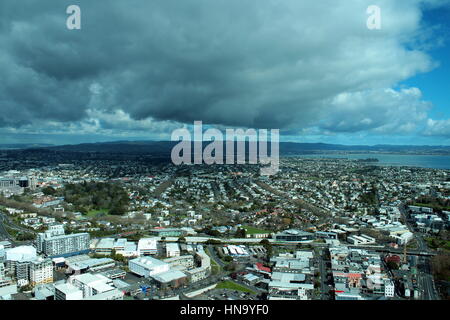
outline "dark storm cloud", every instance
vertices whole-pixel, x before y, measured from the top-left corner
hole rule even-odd
[[[124,111],[130,118],[121,113],[128,126],[132,126],[131,120],[155,119],[192,123],[195,119],[211,124],[272,128],[299,128],[310,125],[322,126],[327,130],[347,131],[380,128],[389,120],[390,112],[376,113],[371,103],[362,103],[349,110],[336,97],[344,93],[359,93],[362,102],[370,90],[388,88],[402,80],[431,67],[430,59],[422,52],[404,49],[400,39],[417,31],[420,19],[419,0],[393,2],[385,0],[379,2],[386,14],[386,30],[374,33],[366,29],[366,8],[372,1],[333,1],[263,0],[194,0],[110,1],[2,0],[0,6],[0,67],[2,79],[0,83],[0,126],[18,126],[38,120],[67,122],[84,120],[95,110],[98,116]],[[82,30],[72,31],[65,28],[66,7],[71,4],[79,4],[82,11]],[[104,128],[115,128],[112,118],[98,120]],[[337,123],[338,116],[356,116],[359,122],[355,123],[349,118]],[[376,101],[375,108],[383,105],[382,98],[390,99],[392,95],[387,94]],[[398,92],[400,104],[411,95]],[[420,112],[420,101],[413,104]]]

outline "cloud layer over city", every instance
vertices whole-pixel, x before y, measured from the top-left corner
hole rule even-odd
[[[434,104],[424,98],[421,88],[405,86],[401,82],[440,66],[426,51],[446,40],[439,37],[438,27],[422,21],[422,11],[433,6],[450,5],[447,0],[380,0],[376,2],[382,11],[382,30],[369,30],[366,25],[368,7],[373,1],[224,0],[78,1],[60,1],[6,0],[0,2],[0,132],[10,137],[16,134],[110,135],[113,139],[135,137],[154,139],[167,139],[175,128],[200,120],[209,125],[261,128],[280,128],[284,134],[299,141],[312,137],[323,142],[327,136],[380,136],[387,135],[431,138],[430,143],[450,141],[450,119],[432,119],[430,112]],[[82,11],[82,30],[66,29],[66,7],[71,4],[78,4]]]

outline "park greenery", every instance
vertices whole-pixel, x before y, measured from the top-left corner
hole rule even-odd
[[[421,196],[413,203],[415,206],[428,207],[433,208],[436,212],[446,211],[450,210],[450,199],[433,197],[429,196]]]
[[[227,281],[223,281],[217,284],[216,289],[226,289],[244,292],[248,293],[255,294],[255,292],[247,288],[232,281],[226,280]]]
[[[67,184],[61,192],[65,199],[65,201],[74,205],[76,210],[82,213],[90,216],[99,214],[120,215],[125,213],[129,204],[129,198],[127,193],[121,185],[116,183],[90,182],[85,182],[78,184]]]

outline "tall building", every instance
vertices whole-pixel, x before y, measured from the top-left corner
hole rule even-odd
[[[28,281],[29,277],[29,266],[30,262],[36,260],[37,256],[35,247],[29,246],[20,246],[6,250],[6,265],[8,269],[11,273],[15,275],[18,280],[24,280]]]
[[[0,262],[0,284],[4,279],[5,281],[5,268],[4,263]]]
[[[35,286],[36,285],[40,284],[53,283],[53,265],[51,259],[38,259],[31,262],[30,267],[29,277],[31,285]]]
[[[385,296],[388,297],[394,297],[395,295],[395,287],[394,282],[390,279],[386,279],[384,280],[384,284]]]
[[[64,235],[64,228],[60,225],[50,226],[50,229],[43,233],[39,233],[37,237],[37,248],[39,253],[42,253],[51,258],[58,257],[66,257],[90,252],[89,251],[90,243],[90,237],[88,233],[81,233]]]
[[[4,263],[0,262],[0,288],[10,285],[11,282],[9,278],[6,277],[6,269]]]
[[[29,278],[30,273],[29,273],[31,261],[17,261],[15,265],[15,272],[17,280],[22,280],[29,281],[30,276]]]
[[[29,188],[32,190],[35,190],[37,186],[37,181],[36,177],[32,176],[29,176],[28,179]]]
[[[6,253],[5,249],[3,245],[0,245],[0,263],[4,262],[6,258]]]

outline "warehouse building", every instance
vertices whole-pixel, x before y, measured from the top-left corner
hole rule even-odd
[[[66,263],[68,268],[68,272],[71,273],[80,274],[88,271],[92,271],[94,272],[114,267],[116,262],[110,258],[90,258],[83,260],[77,261],[73,261],[68,260]]]

